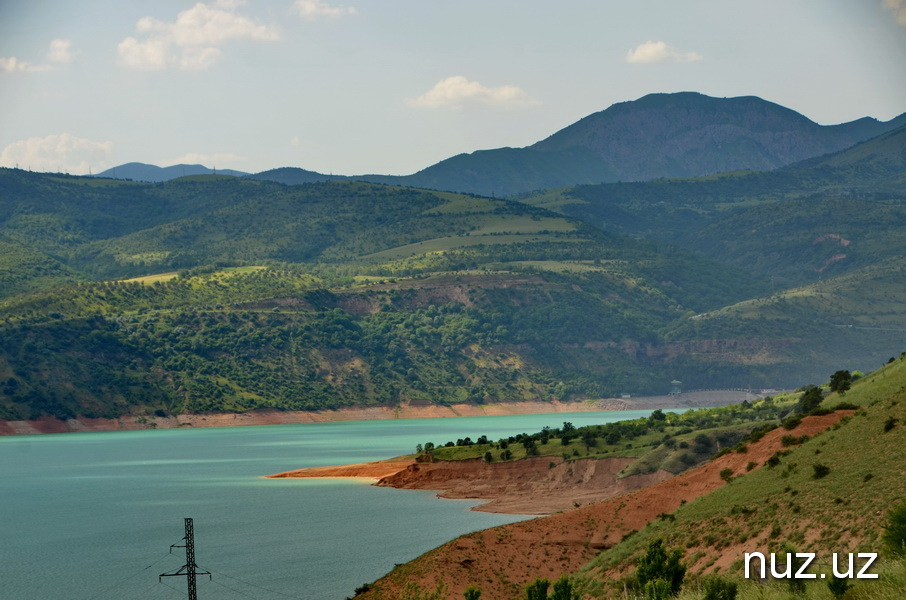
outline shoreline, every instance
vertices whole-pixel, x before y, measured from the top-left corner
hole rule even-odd
[[[726,405],[754,399],[764,395],[736,390],[720,390],[716,391],[686,393],[675,396],[654,396],[630,398],[610,398],[569,402],[522,401],[479,405],[471,404],[383,407],[364,407],[311,411],[282,411],[275,409],[258,409],[243,413],[189,414],[166,417],[155,417],[130,415],[117,418],[95,418],[81,417],[64,420],[52,417],[18,421],[0,420],[0,435],[27,435],[53,433],[89,432],[168,429],[186,427],[224,427],[316,423],[348,421],[493,416],[632,410],[681,409]]]
[[[674,476],[666,471],[620,477],[619,472],[632,462],[633,458],[595,457],[566,461],[559,457],[541,456],[500,463],[486,463],[480,459],[420,463],[413,459],[402,457],[356,464],[304,468],[263,476],[269,479],[300,478],[360,479],[378,487],[434,491],[438,498],[482,501],[472,511],[533,516],[544,516],[603,500],[657,483]]]

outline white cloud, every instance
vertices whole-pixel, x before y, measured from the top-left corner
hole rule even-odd
[[[14,142],[5,147],[0,154],[0,165],[14,168],[17,164],[21,168],[35,171],[85,173],[92,169],[96,172],[106,167],[111,154],[113,145],[111,141],[99,142],[73,136],[67,133],[61,133],[40,138],[36,137]]]
[[[883,0],[883,4],[884,8],[892,12],[898,24],[906,26],[906,0]]]
[[[219,46],[232,41],[267,42],[279,40],[279,35],[276,29],[258,23],[233,11],[242,3],[237,1],[221,0],[208,5],[199,2],[191,8],[179,13],[174,22],[164,22],[147,15],[136,22],[136,32],[144,37],[143,41],[132,36],[126,38],[117,46],[120,65],[129,68],[148,70],[162,70],[168,68],[176,68],[186,70],[201,70],[212,66],[223,56]]]
[[[0,57],[0,72],[36,72],[52,70],[54,67],[47,65],[36,65],[27,61],[21,60],[16,57]]]
[[[352,7],[333,7],[320,0],[295,0],[292,10],[308,20],[314,20],[321,17],[333,18],[348,15],[353,15],[357,13],[356,9]]]
[[[536,106],[539,102],[530,97],[527,93],[518,87],[510,85],[487,87],[476,81],[469,81],[465,76],[453,76],[440,81],[430,90],[423,95],[405,100],[406,105],[414,107],[439,108],[461,108],[467,104],[479,104],[507,108],[516,108]]]
[[[58,67],[46,64],[35,64],[29,61],[20,59],[16,57],[0,57],[0,72],[39,72],[52,71]],[[74,58],[72,53],[70,40],[56,39],[51,42],[47,57],[52,62],[59,64],[65,64],[71,62]]]
[[[656,42],[648,41],[627,52],[626,61],[630,63],[648,63],[671,62],[694,62],[702,59],[702,56],[696,52],[681,52],[668,46],[665,42],[661,41]]]
[[[62,39],[54,39],[51,43],[47,58],[52,62],[60,64],[66,64],[71,62],[75,59],[71,48],[72,44],[70,40]]]

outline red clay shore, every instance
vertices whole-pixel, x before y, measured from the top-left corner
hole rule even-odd
[[[615,410],[687,408],[723,405],[756,399],[756,394],[734,391],[715,391],[673,396],[643,397],[628,399],[602,399],[571,402],[524,401],[478,405],[469,404],[417,406],[344,408],[333,410],[305,411],[281,411],[273,409],[261,409],[243,413],[189,414],[168,417],[128,416],[111,419],[82,417],[64,420],[51,417],[18,421],[0,420],[0,435],[25,435],[29,434],[178,428],[183,427],[222,427],[256,425],[291,424],[345,421],[512,415]]]
[[[361,477],[376,479],[377,486],[436,491],[439,497],[453,499],[477,499],[490,501],[472,509],[484,512],[533,515],[547,515],[611,497],[656,483],[673,476],[665,471],[619,478],[618,473],[634,460],[629,458],[582,459],[566,461],[559,457],[536,457],[512,462],[487,463],[481,459],[422,463],[409,459],[397,459],[348,465],[300,469],[266,476],[272,478]]]

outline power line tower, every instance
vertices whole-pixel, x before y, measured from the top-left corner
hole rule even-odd
[[[170,552],[175,548],[185,548],[186,552],[186,564],[174,572],[161,574],[158,579],[165,577],[184,576],[187,578],[187,582],[188,596],[189,600],[197,600],[196,577],[200,575],[207,575],[211,578],[211,573],[206,571],[199,571],[195,560],[194,537],[193,518],[185,518],[185,536],[183,539],[184,545],[174,544],[170,546]]]

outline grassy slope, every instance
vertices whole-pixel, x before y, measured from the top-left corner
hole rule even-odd
[[[729,484],[674,511],[668,519],[656,521],[621,543],[602,552],[576,577],[590,593],[604,594],[620,574],[628,572],[649,541],[659,536],[671,546],[683,548],[691,573],[720,572],[743,583],[745,595],[755,591],[754,584],[741,582],[743,552],[785,552],[787,546],[801,552],[816,552],[827,562],[832,552],[880,551],[880,536],[888,508],[906,499],[902,481],[903,466],[906,462],[906,428],[902,423],[906,398],[906,360],[900,359],[857,382],[844,398],[834,396],[824,401],[828,406],[843,400],[863,407],[855,416],[802,444],[790,447],[777,466],[740,474]],[[874,582],[857,582],[858,591],[848,598],[894,598],[891,587],[903,583],[895,577],[877,586],[888,591],[872,597]],[[829,598],[824,582],[809,583],[807,598]],[[815,479],[815,464],[828,466],[829,475]],[[786,598],[785,584],[763,598]],[[901,420],[885,433],[885,424],[891,418]],[[691,590],[685,598],[701,598]],[[889,567],[883,569],[888,578],[892,575]]]

